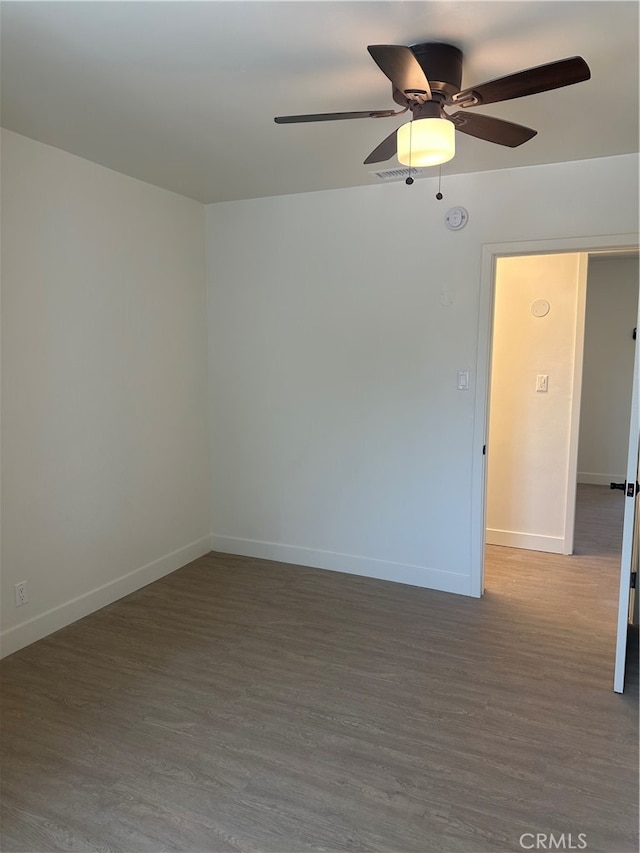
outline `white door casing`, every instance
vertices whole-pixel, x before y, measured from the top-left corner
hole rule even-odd
[[[614,691],[620,693],[624,690],[627,639],[630,605],[630,586],[634,555],[638,546],[636,539],[637,535],[636,517],[638,506],[638,496],[637,491],[640,443],[640,403],[639,399],[640,365],[640,349],[636,340],[632,398],[625,493],[624,517],[620,574],[614,674]],[[640,298],[637,315],[640,319]]]

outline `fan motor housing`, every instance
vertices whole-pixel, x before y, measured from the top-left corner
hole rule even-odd
[[[441,93],[448,99],[461,90],[463,58],[463,52],[453,45],[437,42],[429,42],[412,45],[410,47],[429,82],[432,92]]]

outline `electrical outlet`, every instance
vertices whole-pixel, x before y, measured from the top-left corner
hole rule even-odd
[[[23,581],[16,584],[14,588],[15,590],[15,606],[18,607],[25,605],[28,601],[27,588],[27,581]]]

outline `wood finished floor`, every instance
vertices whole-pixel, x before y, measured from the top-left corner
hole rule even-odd
[[[631,671],[624,697],[611,692],[622,494],[591,486],[581,487],[576,556],[568,558],[497,547],[488,549],[486,596],[478,600],[351,576],[214,553],[4,660],[2,667],[2,851],[154,851],[296,853],[306,851],[379,851],[405,853],[489,853],[522,850],[518,839],[525,832],[572,833],[574,846],[583,832],[590,852],[621,853],[638,850],[638,716],[637,643],[631,644]]]

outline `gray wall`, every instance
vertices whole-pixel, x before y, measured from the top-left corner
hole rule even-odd
[[[626,472],[635,343],[632,338],[632,331],[637,322],[639,267],[637,258],[597,257],[589,258],[587,288],[582,392],[578,460],[578,482],[607,485],[612,481],[625,481]]]

